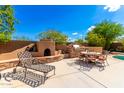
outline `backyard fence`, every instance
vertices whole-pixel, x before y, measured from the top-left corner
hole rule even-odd
[[[0,60],[6,60],[10,59],[17,58],[17,53],[26,49],[28,45],[29,46],[32,46],[30,45],[35,43],[32,41],[24,41],[14,40],[9,42],[8,42],[4,44],[0,44]]]

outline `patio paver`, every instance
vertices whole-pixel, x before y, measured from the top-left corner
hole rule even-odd
[[[52,63],[49,64],[56,66],[56,75],[51,77],[47,80],[46,80],[45,84],[44,84],[38,87],[45,88],[96,88],[113,87],[124,87],[124,81],[123,79],[124,75],[123,70],[124,72],[124,61],[113,58],[112,58],[111,54],[108,58],[108,63],[109,61],[110,66],[107,66],[104,71],[100,71],[96,68],[93,68],[89,71],[79,70],[79,68],[80,68],[78,64],[75,64],[77,58],[68,59],[64,59],[60,61]],[[26,85],[26,84],[16,80],[12,80],[12,81],[8,83],[8,81],[6,84],[3,78],[2,80],[0,81],[5,83],[3,86],[1,83],[0,86],[1,87],[5,87],[22,88],[31,88],[30,86]],[[11,70],[13,69],[9,69],[4,71],[2,72],[4,72],[7,71],[6,72]],[[53,73],[49,73],[50,76]]]

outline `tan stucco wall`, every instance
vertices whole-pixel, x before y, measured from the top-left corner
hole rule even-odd
[[[5,44],[0,44],[0,62],[2,60],[6,60],[13,59],[17,58],[17,53],[23,51],[27,48],[27,46],[31,47],[34,43],[29,41],[11,41]]]

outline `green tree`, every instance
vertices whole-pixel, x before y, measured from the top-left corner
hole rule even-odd
[[[115,40],[116,41],[122,44],[124,48],[124,37],[120,37]]]
[[[103,38],[105,40],[104,43],[105,43],[103,47],[105,47],[103,48],[108,50],[110,47],[110,45],[117,37],[122,35],[123,33],[124,35],[124,28],[121,24],[114,22],[108,21],[104,21],[100,23],[95,25],[95,27],[91,32],[94,34],[98,35],[98,37]],[[89,36],[88,40],[90,38]],[[100,38],[96,39],[98,40]]]
[[[99,35],[95,34],[96,33],[89,32],[86,39],[88,40],[88,44],[91,46],[100,46],[104,47],[105,45],[105,39]]]
[[[75,42],[75,43],[79,44],[83,44],[84,42],[84,40],[79,38],[80,39],[76,39]]]
[[[68,36],[58,31],[54,30],[47,30],[49,31],[41,32],[38,36],[38,38],[41,39],[50,39],[54,40],[56,44],[62,44],[62,45],[67,43],[68,37]]]
[[[124,38],[122,38],[120,42],[123,44],[123,48],[124,46]]]
[[[15,20],[16,20],[14,16],[14,12],[12,6],[8,5],[0,5],[0,42],[6,42],[12,39],[12,33],[13,33],[15,29],[14,28]]]

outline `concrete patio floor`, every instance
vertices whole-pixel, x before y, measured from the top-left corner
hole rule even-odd
[[[55,75],[51,77],[47,80],[46,80],[45,84],[39,86],[38,88],[107,88],[105,87],[112,88],[119,88],[124,87],[124,72],[123,74],[124,68],[124,61],[118,59],[112,58],[112,55],[110,55],[109,54],[108,59],[109,66],[107,66],[106,65],[105,70],[99,71],[99,68],[94,66],[92,69],[88,70],[84,70],[83,67],[80,71],[79,68],[81,67],[77,64],[76,63],[78,59],[79,58],[64,59],[60,61],[52,63],[49,64],[56,66],[56,75]],[[33,88],[24,83],[17,80],[11,80],[11,82],[8,82],[6,81],[2,78],[0,81],[0,88],[9,88],[7,87],[16,88]],[[13,69],[8,69],[1,72],[2,73],[7,72],[12,70]]]

